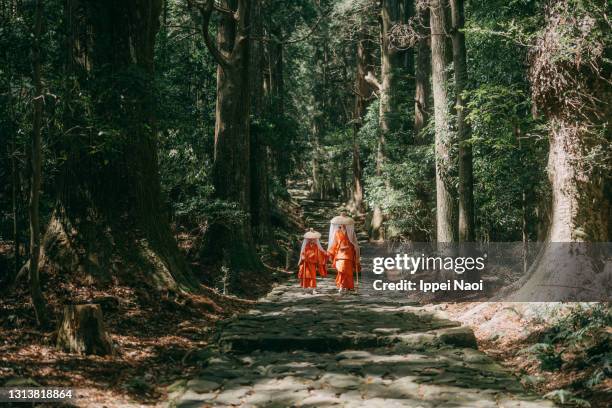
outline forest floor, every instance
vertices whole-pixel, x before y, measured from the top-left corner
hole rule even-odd
[[[251,301],[221,296],[212,291],[179,299],[167,297],[143,299],[126,287],[118,287],[110,291],[93,295],[101,302],[104,313],[105,325],[111,336],[116,351],[114,355],[105,357],[77,355],[63,352],[55,347],[55,332],[37,329],[27,297],[28,292],[21,288],[2,297],[0,301],[0,384],[7,386],[37,385],[75,388],[83,398],[79,405],[116,407],[135,406],[154,404],[163,396],[163,386],[190,372],[196,372],[199,368],[199,362],[192,351],[207,348],[212,328],[219,320],[245,310],[251,305]],[[47,291],[47,297],[51,310],[59,311],[62,299],[53,292]],[[216,304],[214,309],[210,307],[211,299]]]
[[[573,304],[561,304],[490,302],[467,302],[463,303],[433,305],[429,308],[440,312],[444,316],[472,328],[478,341],[479,349],[513,372],[527,388],[542,395],[561,390],[567,390],[568,406],[584,406],[587,401],[592,408],[608,408],[612,399],[612,379],[609,375],[598,383],[588,386],[589,381],[598,374],[598,365],[588,363],[581,342],[571,342],[565,341],[560,350],[556,350],[560,358],[564,347],[568,350],[559,361],[559,366],[554,368],[545,368],[534,347],[543,342],[545,337],[551,330],[551,321],[558,321],[559,315],[564,315],[572,310]],[[597,336],[593,336],[583,327],[585,333],[583,342],[592,348],[598,347],[593,337],[600,337],[596,341],[603,345],[612,338],[612,326],[596,328]]]
[[[274,282],[286,279],[279,268],[263,270],[260,275],[249,279],[250,299],[223,295],[219,290],[203,286],[197,294],[154,293],[138,282],[115,282],[104,289],[94,286],[82,286],[74,284],[69,277],[52,274],[41,274],[43,289],[52,320],[49,330],[42,330],[37,327],[25,278],[14,288],[2,288],[0,283],[0,386],[40,386],[69,387],[77,390],[77,406],[122,407],[154,406],[165,399],[166,387],[177,379],[201,369],[203,350],[207,349],[216,324],[220,321],[252,308],[254,303],[252,299],[268,293]],[[102,307],[105,326],[114,344],[115,352],[113,356],[80,356],[62,351],[55,347],[58,318],[67,299],[72,302],[97,303]],[[181,248],[189,259],[191,246],[199,237],[178,235]],[[10,264],[12,245],[0,243],[0,266]],[[283,211],[295,211],[294,205],[290,203]],[[194,270],[201,267],[194,261]],[[295,214],[287,214],[288,218],[295,218]],[[286,231],[289,235],[297,231]]]

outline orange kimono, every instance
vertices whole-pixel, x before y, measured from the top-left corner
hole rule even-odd
[[[316,242],[310,242],[306,244],[300,260],[298,277],[300,280],[300,285],[305,288],[316,288],[316,276],[318,272],[321,277],[327,276],[326,262],[327,254],[321,250]]]
[[[338,230],[335,237],[334,243],[328,254],[332,260],[332,265],[338,272],[336,276],[336,287],[344,289],[354,289],[354,280],[353,273],[360,270],[360,260],[355,258],[357,258],[355,248],[348,238],[346,231]]]

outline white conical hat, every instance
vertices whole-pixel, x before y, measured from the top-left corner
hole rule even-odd
[[[320,233],[316,231],[315,232],[313,228],[311,228],[304,234],[304,238],[307,239],[320,239],[321,237],[321,233]]]
[[[354,224],[354,220],[350,217],[346,216],[346,212],[342,212],[341,215],[335,217],[331,220],[331,224],[340,225],[352,225]]]

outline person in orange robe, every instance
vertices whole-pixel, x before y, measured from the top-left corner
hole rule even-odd
[[[299,277],[301,287],[308,289],[312,288],[312,293],[316,295],[316,276],[318,272],[321,277],[327,276],[326,261],[327,257],[327,253],[321,246],[319,240],[321,234],[311,229],[304,235],[304,239],[300,255],[298,279]]]
[[[336,285],[340,293],[349,290],[354,290],[354,273],[359,273],[361,269],[359,248],[356,236],[354,230],[354,221],[343,213],[331,220],[330,235],[328,249],[328,256],[332,261],[332,266],[337,270],[336,281]]]

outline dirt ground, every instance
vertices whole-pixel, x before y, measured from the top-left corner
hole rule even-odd
[[[220,295],[211,290],[204,289],[202,294],[176,297],[171,294],[157,298],[144,296],[127,287],[116,287],[111,292],[87,293],[94,301],[102,306],[106,328],[110,334],[115,348],[114,355],[106,357],[90,356],[81,356],[65,353],[55,347],[55,334],[54,330],[42,331],[36,328],[34,316],[24,288],[18,288],[0,299],[0,384],[9,381],[16,385],[37,384],[51,386],[77,388],[79,394],[87,397],[88,405],[113,406],[149,405],[163,397],[163,388],[175,379],[199,368],[190,358],[207,345],[209,336],[217,321],[249,308],[250,301]],[[51,327],[56,327],[61,306],[59,294],[67,283],[60,283],[56,290],[47,290],[46,295],[54,320]]]
[[[540,394],[544,394],[561,389],[570,390],[580,398],[590,403],[592,408],[608,408],[612,399],[612,378],[607,378],[590,390],[582,384],[593,374],[594,368],[572,362],[572,356],[566,356],[567,361],[559,370],[549,371],[542,369],[539,361],[527,352],[533,344],[540,342],[549,327],[549,323],[553,317],[567,312],[571,306],[567,304],[483,302],[468,303],[444,304],[434,306],[434,308],[441,311],[453,320],[459,321],[473,329],[478,341],[479,348],[504,366],[512,370],[522,383]],[[608,327],[607,334],[612,336],[612,328]]]

